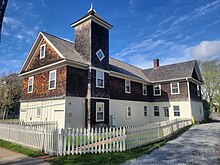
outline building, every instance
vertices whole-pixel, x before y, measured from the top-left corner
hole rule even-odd
[[[23,77],[22,88],[22,94],[20,114],[20,119],[26,121],[58,121],[59,128],[106,126],[110,125],[117,126],[121,126],[139,124],[143,124],[177,118],[190,118],[194,116],[195,120],[203,120],[203,108],[201,100],[200,86],[203,82],[196,60],[164,66],[159,66],[159,59],[154,60],[154,68],[144,70],[109,57],[109,30],[113,27],[100,17],[92,7],[84,16],[70,25],[75,29],[75,42],[70,42],[44,32],[40,32],[37,37],[19,73]]]

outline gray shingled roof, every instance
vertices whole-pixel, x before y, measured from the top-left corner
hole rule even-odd
[[[74,43],[57,37],[47,33],[43,32],[42,32],[45,37],[53,44],[64,57],[68,60],[74,61],[82,63],[87,64],[86,62],[80,54],[81,53],[76,52],[76,50],[74,48]]]
[[[120,61],[113,58],[110,58],[109,60],[110,66],[110,70],[116,72],[130,76],[141,79],[146,80],[144,81],[149,81],[145,74],[144,74],[142,69],[139,68],[126,63]]]
[[[196,64],[196,60],[192,60],[194,61],[190,61],[173,64],[170,65],[160,66],[156,69],[150,68],[152,69],[147,69],[143,71],[146,76],[147,76],[150,81],[159,81],[175,79],[190,77],[192,77],[193,70]]]

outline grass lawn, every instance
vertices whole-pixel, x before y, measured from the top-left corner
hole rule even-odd
[[[107,165],[120,164],[132,159],[142,156],[143,154],[150,153],[153,149],[158,148],[166,144],[167,141],[174,139],[181,135],[183,133],[191,127],[189,126],[184,128],[179,130],[179,131],[168,138],[159,142],[153,143],[154,144],[149,144],[145,146],[139,148],[124,152],[112,153],[96,154],[72,155],[60,157],[56,157],[55,159],[48,161],[51,163],[55,165],[65,164],[69,165],[74,164],[103,164]]]
[[[23,146],[8,142],[0,139],[0,147],[8,149],[16,152],[21,153],[25,155],[27,155],[33,157],[38,157],[44,155],[44,153],[43,153],[39,150],[35,150],[30,148],[24,147]]]

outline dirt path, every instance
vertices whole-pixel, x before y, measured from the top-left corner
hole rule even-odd
[[[133,160],[126,164],[136,165],[143,164],[153,164],[151,165],[159,164],[166,165],[170,164],[193,165],[220,165],[220,121],[215,123],[211,123],[207,124],[196,125],[192,127],[180,137],[167,143],[167,144],[159,149],[154,151],[150,154],[145,155],[137,159]]]

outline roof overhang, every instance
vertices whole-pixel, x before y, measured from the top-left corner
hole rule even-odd
[[[86,17],[79,20],[71,24],[71,27],[75,27],[83,23],[84,22],[88,21],[89,20],[93,21],[109,30],[109,28],[110,30],[113,26],[105,21],[102,20],[92,15],[90,15],[86,16]]]

